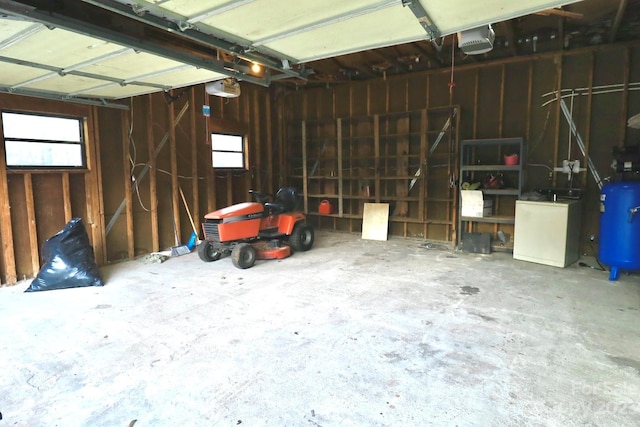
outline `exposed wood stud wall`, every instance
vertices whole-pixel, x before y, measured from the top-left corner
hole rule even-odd
[[[590,155],[591,127],[592,116],[593,100],[594,63],[595,61],[595,56],[592,52],[589,56],[588,75],[588,90],[586,112],[586,120],[584,137],[585,153],[587,159]],[[589,181],[588,173],[583,173],[580,180],[582,187],[586,189]],[[585,168],[585,165],[581,166]]]
[[[627,47],[624,51],[624,64],[622,69],[623,77],[623,92],[621,98],[622,107],[621,105],[620,123],[620,144],[621,146],[625,144],[627,132],[628,106],[629,79],[630,65],[630,49]]]
[[[270,96],[264,96],[265,122],[266,149],[267,161],[267,187],[270,191],[274,191],[273,172],[273,143],[272,132],[273,132],[271,120],[271,101]]]
[[[560,99],[563,79],[563,55],[557,55],[554,59],[556,66],[556,88],[558,99],[555,105],[555,127],[554,138],[553,161],[553,165],[558,165],[559,154],[560,128],[562,116]],[[552,186],[556,187],[558,177],[556,171],[553,174]]]
[[[249,121],[253,128],[253,137],[251,141],[251,146],[252,150],[255,154],[253,162],[252,162],[255,166],[255,177],[254,177],[256,188],[259,191],[270,193],[271,189],[264,187],[262,178],[264,174],[261,152],[261,145],[262,141],[259,137],[261,124],[259,120],[260,114],[260,100],[258,94],[254,93],[254,98],[252,104],[252,114]]]
[[[32,173],[25,173],[23,177],[24,181],[25,196],[26,202],[26,209],[29,237],[30,245],[30,253],[32,265],[32,270],[31,272],[33,276],[37,275],[40,268],[39,255],[39,250],[36,219],[34,199],[34,195],[32,177]]]
[[[72,212],[71,199],[70,188],[69,173],[64,171],[61,175],[61,181],[63,196],[63,202],[65,217],[65,222],[71,221],[72,217]]]
[[[626,89],[619,95],[598,95],[598,110],[591,107],[593,95],[589,92],[575,105],[574,118],[585,143],[587,152],[592,152],[601,175],[607,176],[606,156],[609,150],[600,147],[594,152],[588,145],[590,139],[597,138],[599,145],[611,143],[622,144],[627,138],[626,119],[638,108],[640,93],[628,90],[629,83],[640,81],[636,57],[640,57],[640,44],[634,43],[604,47],[577,49],[560,53],[547,53],[501,60],[488,63],[461,66],[456,69],[456,91],[454,101],[461,104],[461,139],[524,136],[527,149],[536,149],[532,156],[526,155],[525,161],[556,167],[566,155],[568,126],[558,102],[542,107],[549,97],[543,98],[542,94],[554,90],[623,82]],[[307,113],[300,107],[288,120],[307,120],[307,133],[310,122],[332,118],[342,118],[344,133],[348,128],[346,119],[368,116],[372,118],[390,113],[448,105],[449,91],[442,87],[448,79],[448,69],[424,73],[425,78],[433,80],[427,84],[423,105],[415,96],[419,73],[354,83],[333,87],[333,95],[350,104],[336,111],[326,108]],[[409,234],[414,236],[421,227],[425,236],[433,235],[432,231],[442,227],[437,220],[436,208],[428,202],[434,196],[428,188],[423,197],[427,203],[416,216],[416,220],[425,222],[416,227],[410,222],[391,217],[390,227],[396,235]],[[546,186],[565,186],[566,176],[560,173],[549,174],[549,169],[527,166],[525,190]],[[318,101],[327,89],[310,88],[299,93],[289,93],[284,109],[309,102]],[[357,232],[361,219],[351,218],[337,218],[339,228]],[[587,186],[589,200],[594,197],[593,190],[597,190],[588,172],[579,176],[581,182]],[[505,198],[498,208],[506,213],[511,209],[513,200]],[[380,178],[392,178],[396,173],[383,167],[380,171]],[[592,228],[597,212],[587,211],[588,222]],[[599,58],[598,71],[594,79],[594,57]],[[573,157],[580,157],[582,168],[585,163],[576,147]],[[614,100],[616,112],[610,111],[608,100]],[[507,233],[512,232],[510,224],[499,228]],[[451,218],[457,214],[455,206],[448,211]],[[374,133],[384,134],[383,123]],[[604,128],[611,129],[610,136],[602,135]],[[428,126],[429,132],[440,126]],[[592,128],[598,131],[596,136],[591,135]],[[397,197],[402,190],[399,186],[396,191]],[[373,150],[377,142],[372,137]],[[377,157],[386,153],[371,153]],[[428,161],[424,171],[429,173]],[[327,224],[326,220],[320,219],[320,224]],[[306,148],[309,157],[311,147]],[[459,231],[451,228],[452,233]]]
[[[168,106],[169,139],[171,174],[171,205],[173,213],[173,227],[177,230],[181,229],[179,197],[179,190],[177,156],[176,126],[175,107],[175,101]],[[174,237],[176,246],[180,244],[180,235]]]
[[[425,197],[428,201],[429,197],[428,186],[425,178],[428,177],[430,172],[429,164],[427,160],[427,151],[429,147],[429,142],[427,137],[423,167],[423,178],[421,181],[422,188],[421,193],[424,193]],[[431,106],[431,95],[430,97],[431,89],[431,75],[425,75],[426,82],[425,93],[425,106],[428,112]],[[424,222],[423,233],[423,237],[429,236],[429,207],[427,205],[423,207],[424,211],[424,215],[421,217]],[[429,116],[427,112],[425,124],[427,131],[429,128]]]
[[[239,121],[241,120],[247,124],[247,130],[249,147],[246,151],[250,166],[249,170],[244,174],[243,187],[240,191],[245,197],[238,199],[241,201],[250,200],[249,190],[252,186],[252,180],[255,179],[256,185],[260,179],[258,176],[261,172],[258,167],[254,178],[252,171],[255,170],[252,166],[257,166],[260,162],[257,157],[253,155],[252,151],[259,142],[257,137],[257,133],[256,128],[252,128],[251,100],[255,101],[254,96],[249,95],[242,98],[242,109],[239,115]],[[257,190],[262,190],[258,185]]]
[[[152,251],[156,252],[160,250],[159,235],[158,208],[157,185],[157,171],[155,152],[155,134],[153,125],[154,121],[152,95],[145,95],[147,113],[146,117],[148,124],[147,140],[148,150],[147,150],[150,168],[148,173],[150,202],[149,205],[150,213],[151,243]]]
[[[191,186],[192,191],[191,195],[192,199],[192,203],[189,207],[196,230],[196,234],[200,234],[200,206],[199,191],[198,148],[197,123],[196,117],[197,113],[196,102],[195,87],[192,87],[189,92],[190,118],[189,136],[191,152]]]
[[[426,179],[425,181],[427,162],[427,149],[428,141],[427,137],[428,123],[428,115],[426,109],[421,112],[420,135],[420,157],[421,178],[418,183],[419,190],[419,194],[418,217],[420,221],[425,222],[425,228],[426,226],[425,207],[426,185]],[[426,231],[424,235],[426,236]]]
[[[130,127],[129,112],[124,110],[121,114],[122,118],[122,125],[121,129],[122,133],[123,167],[124,177],[123,175],[124,192],[126,200],[126,208],[125,206],[127,241],[127,253],[129,258],[133,258],[135,255],[134,228],[133,223],[133,199],[131,191],[131,184],[132,180],[131,173],[132,168],[129,155],[130,151],[130,142],[129,131]]]
[[[92,107],[89,112],[89,117],[85,124],[85,135],[91,135],[91,140],[86,145],[87,167],[89,171],[84,180],[85,186],[87,217],[89,230],[88,231],[94,250],[96,261],[100,266],[107,262],[107,250],[105,229],[106,227],[104,205],[102,169],[101,165],[100,148],[99,127],[97,107]],[[89,124],[91,124],[91,133],[89,133]]]
[[[527,142],[531,142],[531,120],[532,106],[533,98],[532,100],[533,86],[533,64],[534,63],[530,62],[528,68],[528,75],[527,98],[527,108],[525,137]]]
[[[2,241],[2,259],[3,283],[13,283],[17,281],[16,262],[14,248],[13,232],[11,225],[11,216],[7,176],[6,161],[6,155],[4,145],[4,139],[0,145],[0,237]],[[1,139],[3,134],[0,134]]]
[[[217,183],[217,178],[212,167],[206,167],[207,199],[207,206],[206,211],[210,212],[216,209],[217,203],[217,191],[216,187]],[[208,165],[211,154],[211,134],[210,119],[205,117],[205,135],[204,146],[207,151],[206,156]],[[213,115],[213,109],[212,100],[203,88],[205,104],[209,106]],[[222,112],[220,112],[220,116],[222,117]]]
[[[44,101],[12,95],[0,95],[0,107],[40,113],[65,114],[75,117],[85,117],[84,132],[87,142],[85,149],[87,171],[24,172],[11,170],[12,178],[10,183],[5,163],[4,144],[0,144],[0,236],[2,243],[0,272],[2,283],[16,284],[16,279],[35,275],[40,267],[39,245],[64,223],[76,216],[82,216],[99,265],[139,255],[141,250],[158,251],[174,244],[172,221],[176,221],[180,243],[186,243],[186,230],[193,231],[180,195],[180,188],[184,192],[197,229],[203,212],[217,209],[216,188],[218,184],[230,202],[248,199],[247,189],[256,185],[252,178],[261,179],[263,185],[273,180],[274,172],[284,178],[281,169],[272,159],[286,159],[280,148],[276,154],[271,133],[271,100],[266,89],[244,85],[242,98],[230,100],[204,98],[206,103],[213,101],[212,109],[215,116],[247,124],[250,145],[248,154],[251,165],[259,173],[229,173],[227,178],[218,179],[210,165],[209,122],[198,116],[197,107],[205,91],[202,85],[188,90],[189,96],[179,96],[169,104],[162,93],[135,98],[134,132],[138,167],[148,160],[150,168],[145,178],[149,182],[139,181],[139,195],[131,191],[132,173],[137,176],[143,168],[132,166],[129,157],[133,142],[129,134],[132,122],[131,113],[50,101]],[[105,230],[105,200],[107,204],[107,221],[111,218],[124,197],[125,209],[115,223],[116,231],[107,241]],[[51,197],[62,197],[59,205],[51,212],[43,208]],[[170,145],[155,156],[158,145],[166,134]],[[20,220],[11,209],[11,200],[19,205]],[[21,251],[20,260],[16,260],[16,247]],[[159,188],[159,183],[169,181],[172,187],[165,185]],[[185,110],[189,117],[180,125]],[[103,144],[104,165],[101,153],[101,139]],[[180,117],[176,117],[176,108],[181,109]],[[139,196],[144,208],[137,206]],[[192,179],[177,177],[190,174]],[[166,169],[171,176],[159,172]],[[204,178],[201,187],[198,175]],[[159,196],[163,207],[158,209]],[[51,188],[60,193],[53,195]]]
[[[301,128],[302,160],[303,189],[303,194],[308,194],[308,179],[307,156],[307,139],[306,122],[303,120],[301,124]],[[308,204],[308,200],[305,196],[304,201],[304,211],[308,212],[309,208]]]
[[[473,116],[473,128],[472,139],[478,139],[478,130],[477,132],[478,123],[477,116],[478,118],[479,95],[479,76],[480,68],[476,68],[474,75],[474,93]]]

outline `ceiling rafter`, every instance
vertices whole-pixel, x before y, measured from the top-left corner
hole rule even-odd
[[[423,42],[414,42],[413,44],[418,51],[425,55],[428,60],[435,61],[438,65],[443,66],[444,62],[437,51],[429,41],[424,43],[427,47],[423,46]]]
[[[615,40],[627,6],[628,0],[620,0],[613,24],[612,25],[609,36],[609,43],[613,43]]]
[[[517,56],[518,52],[516,44],[516,40],[515,29],[513,24],[513,20],[509,20],[505,21],[501,21],[498,25],[504,34],[508,44],[508,48],[512,56]]]
[[[394,56],[389,54],[384,51],[384,49],[390,49],[388,48],[379,49],[373,50],[370,52],[383,59],[383,60],[400,69],[407,71],[409,70],[406,64],[402,63],[403,62],[398,61],[397,56],[398,56],[397,51],[398,50],[392,49],[396,55]]]

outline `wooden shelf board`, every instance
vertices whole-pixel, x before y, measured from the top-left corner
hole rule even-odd
[[[343,195],[343,199],[346,201],[347,200],[375,200],[375,196],[371,196],[351,195]]]
[[[339,198],[339,195],[337,194],[327,194],[316,193],[312,194],[308,194],[307,197],[312,198]]]
[[[511,224],[515,224],[515,216],[509,216],[495,215],[497,216],[481,217],[467,217],[463,216],[459,219],[464,222],[475,222],[492,223]]]
[[[517,166],[509,166],[497,164],[492,165],[469,165],[461,166],[460,169],[462,172],[467,171],[513,171],[515,172],[520,171],[520,166],[516,165]]]
[[[517,189],[482,189],[483,193],[489,195],[513,195],[515,196],[520,195],[520,191]]]

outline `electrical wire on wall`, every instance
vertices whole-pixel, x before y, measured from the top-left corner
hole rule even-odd
[[[547,109],[547,112],[543,126],[543,127],[538,137],[534,143],[530,147],[528,151],[529,157],[535,150],[539,144],[542,140],[547,129],[550,118],[551,113],[551,109],[550,104]],[[556,70],[553,87],[556,88],[558,84],[559,73],[556,67]]]
[[[133,136],[134,124],[134,115],[133,100],[132,100],[130,109],[131,113],[129,130],[128,134],[130,151],[128,154],[129,161],[131,165],[130,175],[133,188],[136,194],[139,203],[142,209],[147,212],[157,211],[158,203],[156,200],[156,206],[152,208],[146,206],[142,200],[136,175],[136,168],[149,166],[149,169],[152,169],[150,165],[143,163],[137,163],[137,149],[135,140]],[[195,176],[197,177],[190,176],[178,175],[178,178],[183,179],[205,179],[205,177]],[[172,176],[171,172],[156,167],[155,171]],[[153,122],[152,125],[164,131],[163,127],[158,122]],[[188,135],[179,123],[177,128],[184,133],[188,139]],[[184,161],[188,163],[181,155],[178,151],[177,155]],[[184,92],[175,98],[176,99],[184,94]]]
[[[131,182],[136,194],[138,200],[140,205],[144,211],[149,212],[152,210],[147,208],[142,201],[140,193],[139,188],[135,174],[135,170],[137,158],[137,149],[134,137],[133,138],[134,122],[134,105],[133,98],[131,98],[130,111],[130,123],[128,132],[129,146],[129,153],[127,153],[130,165],[131,165],[129,173]],[[130,153],[133,149],[133,155]],[[158,208],[156,206],[154,210]]]

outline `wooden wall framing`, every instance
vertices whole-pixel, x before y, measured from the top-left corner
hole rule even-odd
[[[274,144],[280,126],[271,124],[273,103],[269,90],[244,84],[241,98],[228,100],[207,95],[202,84],[187,89],[130,98],[128,111],[116,110],[0,94],[0,109],[66,115],[85,118],[87,169],[82,171],[6,170],[4,144],[0,144],[0,239],[2,246],[0,261],[1,284],[13,284],[20,280],[35,277],[41,265],[40,250],[45,239],[56,233],[74,216],[83,219],[99,265],[105,264],[172,247],[178,241],[184,245],[194,231],[182,198],[183,193],[198,234],[202,214],[231,203],[249,200],[248,189],[260,186],[264,191],[273,192],[272,183],[283,181],[284,172],[272,160],[285,157],[280,151],[283,144]],[[213,171],[208,133],[211,129],[209,121],[203,116],[202,107],[210,104],[212,118],[217,124],[244,123],[247,129],[249,170],[237,172]],[[174,231],[174,222],[178,233],[177,240]]]
[[[305,136],[298,130],[302,124],[339,118],[344,122],[363,116],[377,116],[460,104],[461,118],[459,125],[460,139],[507,137],[524,137],[528,150],[525,189],[569,186],[566,175],[550,170],[569,156],[586,166],[586,161],[578,149],[574,136],[569,138],[569,127],[558,102],[542,105],[554,97],[548,93],[584,88],[574,102],[573,120],[601,177],[609,176],[612,146],[638,143],[637,131],[626,128],[626,117],[640,112],[640,91],[630,90],[630,85],[640,83],[640,48],[638,43],[631,43],[506,59],[482,64],[466,65],[455,69],[455,87],[452,98],[449,92],[449,70],[440,70],[288,92],[280,112],[287,122],[287,139],[290,143],[290,183],[299,182],[300,154],[295,148]],[[583,206],[582,237],[598,233],[598,212],[599,189],[589,172],[582,172],[576,179],[586,191]],[[431,222],[438,218],[427,202],[424,214],[418,213],[421,224],[417,225],[406,220],[397,228],[391,220],[390,234],[451,240],[447,233],[432,232]],[[316,217],[315,225],[340,230],[357,231],[361,221],[357,218],[334,218]],[[511,202],[497,205],[498,214],[513,210]],[[604,85],[617,85],[618,90],[603,94],[597,88]],[[428,188],[419,195],[427,199],[434,196]],[[454,219],[456,208],[448,211],[448,220]],[[380,168],[380,179],[391,178]],[[379,142],[371,140],[372,150],[377,150]],[[486,230],[495,234],[497,228],[492,225]],[[305,147],[308,154],[314,150],[313,145]],[[314,212],[315,206],[308,206],[307,211]],[[385,155],[376,151],[376,159]]]
[[[275,86],[269,89],[244,84],[242,96],[231,100],[207,96],[202,85],[187,89],[132,98],[129,112],[0,94],[0,109],[59,114],[85,118],[87,171],[10,171],[4,163],[4,144],[0,149],[0,277],[3,285],[34,276],[41,262],[39,251],[45,239],[58,232],[71,217],[82,217],[100,265],[174,246],[174,221],[180,242],[186,242],[193,231],[179,193],[183,190],[197,225],[204,212],[249,199],[248,188],[272,192],[303,177],[300,123],[331,121],[339,146],[335,147],[336,162],[344,163],[346,141],[363,130],[355,119],[377,117],[369,148],[362,148],[363,157],[373,157],[372,185],[380,189],[388,177],[383,156],[397,156],[396,163],[410,177],[414,166],[405,167],[401,145],[394,154],[384,151],[385,116],[421,112],[417,155],[427,172],[434,167],[429,134],[441,127],[440,119],[427,112],[459,104],[457,128],[461,139],[524,136],[527,140],[527,188],[567,185],[565,175],[548,171],[568,155],[583,160],[574,141],[570,143],[569,128],[555,101],[544,107],[545,94],[561,89],[587,88],[574,101],[574,120],[590,157],[601,176],[608,177],[612,146],[638,143],[638,132],[625,127],[626,116],[640,113],[640,91],[632,90],[640,80],[640,47],[637,43],[611,45],[552,54],[542,54],[456,67],[453,97],[449,91],[450,69],[310,89]],[[394,195],[408,203],[409,217],[392,217],[390,234],[448,240],[456,230],[447,225],[456,223],[455,190],[432,178],[419,182],[420,194]],[[241,123],[247,130],[250,167],[247,171],[224,172],[211,169],[209,136],[213,123]],[[585,190],[582,236],[598,233],[598,186],[588,172],[580,174],[577,181]],[[317,225],[358,232],[362,220],[345,216],[345,205],[337,207],[344,217],[313,217]],[[342,196],[351,171],[341,169],[329,187]],[[123,199],[126,207],[107,234],[107,224],[114,218]],[[203,118],[200,107],[210,104],[212,122]],[[617,90],[604,93],[596,88],[617,84]],[[447,172],[456,172],[456,161],[447,166]],[[148,175],[136,181],[148,163]],[[168,146],[159,148],[165,134]],[[373,195],[374,202],[384,196]],[[130,191],[135,181],[138,190]]]

